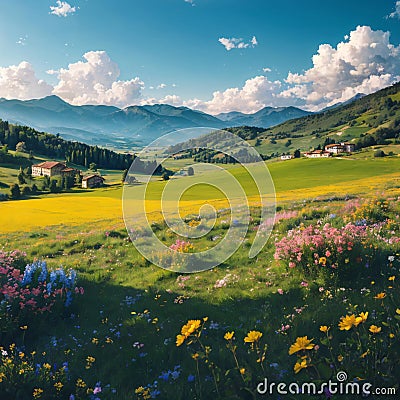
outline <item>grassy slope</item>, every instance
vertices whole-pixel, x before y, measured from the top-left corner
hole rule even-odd
[[[391,157],[381,159],[372,158],[364,160],[338,159],[320,160],[301,159],[268,164],[276,189],[278,201],[290,201],[327,195],[348,194],[358,192],[365,193],[399,187],[399,175],[400,157]],[[4,202],[0,204],[0,223],[3,232],[10,231],[29,230],[35,227],[54,225],[78,225],[89,222],[122,224],[122,185],[115,185],[110,187],[87,192],[42,196],[44,198]],[[222,199],[221,192],[211,190],[207,187],[196,186],[184,194],[182,205],[188,213],[196,211],[208,199]],[[150,184],[147,204],[149,212],[155,212],[159,207],[159,200],[166,182],[157,181]],[[254,183],[241,167],[230,168],[230,171],[246,189],[247,195],[253,198],[257,193]],[[133,206],[140,208],[143,198],[143,185],[129,190]],[[197,182],[207,181],[207,175],[199,175],[194,177],[180,178],[178,185]],[[226,178],[213,176],[212,182],[218,183]],[[225,203],[217,201],[217,206],[224,207]]]
[[[351,141],[357,138],[362,134],[373,133],[380,127],[386,127],[394,121],[400,118],[400,105],[395,105],[390,107],[387,103],[388,98],[400,102],[400,83],[394,85],[362,98],[352,103],[325,112],[287,121],[264,131],[259,136],[262,140],[261,145],[256,148],[261,154],[281,153],[288,152],[298,149],[304,151],[323,143],[326,136],[338,141]],[[289,138],[279,138],[280,134],[298,135],[301,137],[295,138],[290,138],[292,144],[286,148],[285,144]],[[270,142],[273,137],[277,142],[274,144]],[[255,140],[249,142],[254,146]]]

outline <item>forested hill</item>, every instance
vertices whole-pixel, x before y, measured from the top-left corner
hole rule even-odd
[[[55,159],[64,159],[68,162],[87,167],[89,167],[90,163],[95,163],[99,168],[112,169],[127,169],[131,164],[135,156],[131,154],[123,154],[107,149],[78,142],[67,141],[56,135],[36,131],[35,129],[26,126],[12,125],[5,121],[0,120],[0,144],[6,145],[11,150],[15,150],[18,143],[24,142],[26,151],[32,154],[39,154]]]
[[[334,130],[339,127],[359,127],[361,131],[373,133],[378,128],[388,127],[391,123],[397,125],[400,117],[400,82],[391,86],[371,94],[358,99],[348,104],[344,105],[322,112],[291,120],[275,126],[271,128],[264,130],[266,135],[272,135],[281,133],[310,134],[322,134]]]

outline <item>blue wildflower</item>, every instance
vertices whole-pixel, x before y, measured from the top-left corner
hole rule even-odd
[[[46,281],[48,274],[48,272],[46,262],[42,261],[44,262],[41,262],[41,272],[38,278],[39,283],[40,282],[42,282]]]
[[[162,372],[160,376],[158,377],[161,379],[165,381],[168,381],[171,373],[171,371],[166,371],[168,372]]]

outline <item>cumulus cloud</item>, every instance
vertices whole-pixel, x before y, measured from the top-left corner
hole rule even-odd
[[[185,105],[214,114],[236,110],[244,112],[254,112],[266,106],[296,106],[313,111],[350,99],[358,93],[369,94],[400,80],[400,46],[396,46],[390,43],[390,33],[379,30],[374,31],[368,26],[359,26],[347,35],[344,40],[335,46],[328,44],[321,44],[317,52],[312,58],[313,67],[302,73],[289,72],[285,81],[270,81],[266,76],[258,76],[248,79],[242,87],[236,87],[214,92],[210,101],[204,101],[195,98],[185,102]],[[237,48],[241,42],[243,48],[246,44],[240,39],[227,39],[221,38],[220,42],[229,50]],[[264,73],[270,72],[270,68],[263,68]]]
[[[182,99],[177,95],[167,95],[162,98],[145,98],[140,101],[140,104],[143,105],[166,104],[173,105],[178,106],[182,105]]]
[[[391,13],[388,15],[388,18],[396,18],[400,19],[400,1],[396,1],[395,6],[395,10]]]
[[[250,113],[257,111],[267,105],[275,105],[283,102],[277,97],[281,88],[281,81],[270,81],[266,76],[257,76],[247,80],[242,87],[229,88],[224,91],[215,91],[211,100],[204,102],[198,99],[193,99],[184,103],[186,106],[204,111],[213,114],[235,110]]]
[[[19,65],[14,65],[7,67],[0,67],[0,97],[8,99],[17,99],[24,100],[44,97],[51,94],[52,87],[42,80],[40,80],[36,77],[35,72],[31,64],[23,60]]]
[[[100,104],[124,106],[129,105],[137,101],[141,96],[141,92],[144,87],[144,83],[137,77],[133,79],[124,81],[118,80],[120,73],[118,65],[112,61],[105,51],[91,51],[84,54],[83,61],[70,64],[67,69],[59,69],[58,74],[59,83],[54,87],[53,93],[74,105],[91,104]]]
[[[368,26],[359,26],[351,32],[347,40],[338,44],[335,48],[328,44],[320,44],[317,54],[312,57],[313,66],[302,74],[294,73],[289,73],[286,79],[287,84],[292,85],[280,95],[288,98],[301,97],[312,110],[347,100],[358,93],[368,94],[380,89],[398,80],[400,75],[400,46],[395,46],[389,42],[390,33],[379,30],[374,31]]]
[[[59,1],[59,0],[55,3],[58,5],[54,6],[50,6],[50,10],[51,10],[50,14],[55,15],[61,17],[66,17],[70,14],[74,14],[76,10],[76,7],[71,6],[70,4],[64,1]]]
[[[217,40],[224,46],[227,51],[229,51],[236,48],[238,49],[242,49],[251,47],[255,47],[259,43],[254,35],[251,40],[248,42],[243,42],[245,41],[241,38],[234,38],[236,37],[228,38],[222,37]]]

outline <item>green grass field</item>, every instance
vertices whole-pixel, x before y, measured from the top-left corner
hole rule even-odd
[[[292,160],[285,162],[268,163],[268,167],[274,182],[278,200],[288,201],[339,194],[365,193],[385,187],[390,182],[398,183],[400,159],[396,157],[391,158],[359,160],[345,159],[312,160],[308,159]],[[80,193],[70,193],[38,196],[38,198],[0,203],[1,217],[1,225],[4,231],[19,231],[41,226],[77,224],[81,222],[122,220],[122,186],[116,183],[120,178],[120,173],[106,175],[107,182],[111,182],[111,186]],[[223,200],[222,192],[214,190],[209,187],[196,185],[192,190],[186,191],[182,199],[182,204],[189,214],[208,200]],[[159,201],[166,182],[155,181],[150,183],[146,196],[144,197],[144,186],[139,185],[129,189],[129,198],[140,205],[144,198],[148,199],[149,213],[159,209]],[[258,191],[253,181],[243,168],[230,166],[229,171],[242,185],[251,201],[258,202]],[[178,189],[186,185],[189,180],[191,185],[208,180],[205,173],[189,177],[182,177],[171,183]],[[225,176],[217,171],[212,173],[212,183],[218,186],[225,180]],[[261,169],[255,173],[256,179],[263,179]],[[260,193],[265,196],[271,193]]]
[[[166,399],[256,399],[256,384],[265,377],[277,382],[325,381],[341,370],[346,371],[351,379],[361,379],[382,386],[397,387],[400,327],[395,315],[400,304],[398,247],[400,178],[400,157],[371,158],[363,159],[292,160],[267,163],[276,188],[279,219],[265,247],[255,259],[249,259],[247,255],[260,223],[256,186],[242,168],[229,166],[229,172],[244,188],[251,205],[252,219],[245,240],[231,258],[212,270],[188,275],[166,271],[150,263],[135,249],[128,236],[122,217],[120,173],[105,171],[110,186],[86,192],[46,195],[33,199],[0,202],[1,233],[0,241],[3,252],[18,249],[26,253],[26,263],[38,259],[45,260],[49,268],[74,268],[85,293],[76,297],[71,309],[45,314],[20,313],[0,331],[1,345],[9,353],[0,362],[0,399],[14,399],[16,386],[21,399],[34,398],[34,390],[41,387],[43,399],[68,398],[73,392],[76,399],[94,398],[96,387],[101,387],[98,398],[120,400],[153,398]],[[338,270],[354,267],[354,276],[368,260],[371,269],[356,279],[337,278],[336,274],[311,273],[274,258],[275,244],[293,228],[301,230],[308,226],[329,223],[336,227],[365,218],[381,227],[376,232],[371,224],[371,237],[341,258],[339,252],[325,257],[340,259]],[[184,215],[196,213],[202,204],[209,201],[220,210],[228,206],[220,192],[205,185],[210,175],[217,186],[225,183],[225,176],[218,171],[197,173],[192,177],[183,177],[167,183],[160,180],[151,181],[146,201],[150,213],[159,217],[153,227],[159,240],[169,246],[175,243],[177,235],[163,223],[159,215],[159,199],[166,184],[172,184],[175,191],[186,184],[200,183],[184,193],[181,204]],[[210,247],[226,234],[229,213],[221,211],[212,232],[201,238],[191,240],[194,251]],[[343,332],[337,327],[341,317],[363,311],[369,311],[367,322]],[[196,328],[180,347],[175,345],[176,338],[186,321],[194,319],[205,325],[200,336]],[[307,336],[320,348],[289,355],[288,350],[297,338]],[[132,203],[139,210],[143,200],[143,185],[130,186]],[[243,341],[252,329],[264,335],[251,344]],[[292,368],[305,359],[307,365],[297,374]],[[374,335],[368,330],[373,323],[383,331]],[[18,351],[12,358],[8,345],[16,343]],[[232,342],[224,338],[225,332],[234,332]],[[325,335],[318,327],[329,326],[329,335]],[[56,373],[56,366],[67,365],[67,369]],[[264,178],[260,168],[255,174],[258,180]],[[374,299],[380,293],[386,294],[383,300]],[[36,363],[42,371],[35,375]],[[0,308],[0,318],[6,315]]]

